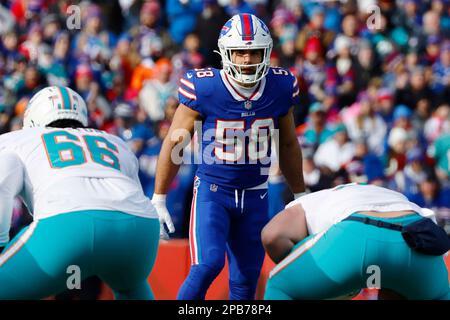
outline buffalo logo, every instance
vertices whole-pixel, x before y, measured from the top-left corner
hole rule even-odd
[[[220,32],[220,37],[223,37],[224,36],[231,30],[232,20],[230,19],[222,28]]]
[[[268,34],[270,34],[270,32],[268,28],[264,22],[260,20],[260,24],[262,28],[264,31],[265,32]]]

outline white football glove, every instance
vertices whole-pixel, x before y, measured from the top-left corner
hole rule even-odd
[[[169,240],[169,236],[165,230],[164,225],[164,223],[167,227],[169,231],[169,233],[173,233],[175,230],[171,217],[167,209],[166,204],[166,195],[162,194],[154,194],[152,198],[151,202],[155,208],[159,217],[160,227],[160,238],[165,240]]]

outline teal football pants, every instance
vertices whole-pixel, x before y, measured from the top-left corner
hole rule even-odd
[[[343,221],[334,225],[325,232],[307,237],[293,248],[290,254],[273,269],[265,290],[265,299],[329,299],[347,296],[358,293],[361,288],[365,288],[373,284],[372,275],[379,271],[380,287],[390,289],[409,299],[450,299],[448,273],[443,256],[433,256],[421,254],[409,248],[403,239],[401,232],[377,227],[353,221]],[[416,214],[397,218],[371,218],[404,225],[422,218]],[[353,214],[357,216],[366,217],[360,214]]]
[[[147,279],[156,258],[159,238],[159,219],[143,218],[115,211],[89,210],[62,214],[36,221],[25,228],[9,243],[0,256],[0,299],[41,299],[64,291],[73,280],[72,276],[79,270],[81,280],[96,275],[110,286],[116,299],[153,299],[153,295]]]

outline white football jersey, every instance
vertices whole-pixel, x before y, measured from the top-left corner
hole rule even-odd
[[[96,129],[49,128],[36,127],[16,131],[0,135],[0,165],[9,167],[8,172],[4,172],[3,175],[13,172],[17,173],[14,177],[4,178],[0,169],[0,183],[7,181],[11,185],[20,182],[20,194],[35,220],[70,212],[82,210],[108,210],[119,211],[138,216],[152,218],[157,218],[157,214],[150,201],[144,194],[138,178],[138,162],[135,156],[123,140],[118,137]],[[10,179],[18,179],[22,181],[15,181]],[[10,155],[5,158],[1,155]],[[5,164],[9,161],[14,163]]]
[[[350,183],[312,193],[301,197],[288,204],[286,208],[293,206],[300,203],[304,210],[309,234],[315,234],[327,230],[333,225],[341,221],[357,211],[368,211],[387,212],[409,210],[415,211],[421,215],[430,218],[435,219],[433,212],[431,210],[423,209],[411,202],[401,193],[373,185],[363,185],[355,183]]]

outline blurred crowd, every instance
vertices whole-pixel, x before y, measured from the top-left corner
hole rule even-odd
[[[140,163],[140,177],[144,191],[150,198],[153,192],[157,156],[178,104],[177,95],[179,77],[189,68],[221,67],[220,56],[214,52],[221,27],[233,14],[252,13],[264,20],[271,30],[274,43],[271,64],[287,68],[299,79],[302,101],[295,108],[296,131],[303,150],[305,182],[309,191],[315,191],[342,183],[355,182],[379,184],[401,192],[420,206],[432,208],[438,212],[441,222],[450,224],[450,188],[449,184],[450,156],[450,17],[449,0],[356,0],[334,1],[280,0],[128,0],[110,1],[0,0],[0,134],[21,128],[23,114],[30,96],[47,85],[62,85],[72,87],[86,100],[90,115],[90,126],[118,135],[130,144]],[[194,165],[183,165],[168,194],[168,205],[177,229],[176,237],[186,237],[193,178],[196,169]],[[270,216],[279,211],[291,197],[275,160],[269,176]],[[20,227],[21,209],[18,202],[15,225]]]

